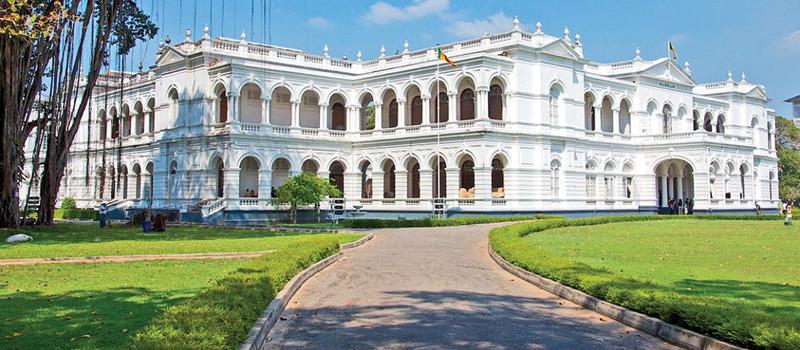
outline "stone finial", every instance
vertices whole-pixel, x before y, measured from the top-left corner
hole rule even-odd
[[[329,57],[329,48],[327,44],[326,43],[323,49],[323,56],[327,58]]]
[[[580,33],[575,35],[575,40],[574,44],[577,48],[578,47],[582,46]]]
[[[733,82],[733,75],[731,70],[729,68],[727,75],[727,81],[732,82]]]
[[[165,45],[163,40],[159,40],[159,44],[158,45],[159,49],[163,49]]]
[[[745,84],[743,83],[747,83],[746,76],[745,72],[742,72],[741,74],[741,78],[740,83]]]
[[[641,60],[641,52],[639,47],[637,47],[635,51],[635,55],[634,60],[638,61]]]
[[[209,39],[210,37],[210,29],[207,23],[203,29],[203,34],[204,32],[203,38],[205,39]]]
[[[570,36],[570,32],[567,26],[565,26],[563,34],[563,40],[567,42],[569,42],[571,41]]]
[[[166,45],[170,45],[171,43],[171,39],[168,33],[165,38],[165,43]]]
[[[403,46],[403,54],[405,54],[409,53],[409,45],[408,40],[405,40]]]
[[[543,34],[542,27],[542,23],[537,21],[536,25],[534,26],[536,27],[535,34],[539,35]]]
[[[514,31],[520,31],[520,21],[518,17],[519,16],[515,16],[513,21]]]
[[[245,31],[243,29],[240,35],[240,41],[242,42],[246,42],[247,36]]]
[[[684,64],[684,70],[690,77],[692,73],[689,61],[686,61]]]
[[[191,30],[187,27],[187,28],[184,34],[185,34],[185,42],[191,42],[192,40],[191,36],[192,34]]]
[[[360,62],[362,61],[362,51],[360,50],[358,50],[357,54],[356,58],[357,56],[357,61]]]
[[[380,51],[380,58],[384,58],[386,56],[385,53],[386,51],[385,46],[382,45]]]

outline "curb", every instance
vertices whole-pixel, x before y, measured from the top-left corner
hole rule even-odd
[[[538,275],[511,264],[493,250],[490,245],[487,245],[489,253],[493,260],[502,268],[513,275],[537,287],[557,296],[570,301],[586,309],[593,311],[678,346],[694,350],[742,350],[745,349],[722,341],[660,320],[599,299],[583,292]]]
[[[341,251],[358,247],[360,247],[373,238],[373,234],[371,233],[356,241],[344,244],[340,244],[340,251],[318,262],[309,267],[293,277],[276,295],[263,312],[249,332],[246,339],[239,348],[241,350],[258,350],[265,342],[268,334],[279,318],[291,298],[308,279],[340,259],[344,255]]]

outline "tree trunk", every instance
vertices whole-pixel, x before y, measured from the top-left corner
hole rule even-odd
[[[0,122],[0,171],[0,227],[17,228],[19,223],[19,206],[20,154],[24,142],[21,138],[21,120],[19,112],[23,92],[19,89],[21,82],[18,72],[21,56],[22,42],[5,36],[0,36],[0,110],[2,122]]]
[[[296,204],[292,204],[291,209],[291,220],[293,224],[296,224],[297,222],[297,206]]]

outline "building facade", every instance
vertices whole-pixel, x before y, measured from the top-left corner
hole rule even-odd
[[[453,67],[437,59],[436,48],[411,51],[406,41],[402,52],[369,60],[332,59],[326,47],[322,56],[285,48],[248,42],[243,34],[239,40],[210,37],[208,30],[196,41],[188,31],[183,42],[161,44],[157,61],[149,70],[136,73],[109,73],[102,77],[73,149],[61,195],[75,197],[81,206],[91,207],[105,200],[115,209],[169,208],[230,222],[255,220],[274,210],[270,202],[272,191],[294,175],[307,171],[329,179],[343,191],[344,205],[372,216],[429,215],[435,207],[452,214],[477,213],[656,211],[673,199],[692,199],[696,211],[752,210],[756,202],[768,209],[778,200],[777,158],[774,146],[774,112],[768,108],[765,88],[742,79],[703,84],[694,82],[688,63],[681,67],[669,58],[644,60],[637,51],[633,60],[600,64],[585,57],[579,35],[547,36],[538,24],[534,32],[521,31],[516,20],[512,31],[440,47],[457,65]]]
[[[793,97],[784,101],[792,104],[792,115],[793,121],[795,125],[800,127],[800,95]]]

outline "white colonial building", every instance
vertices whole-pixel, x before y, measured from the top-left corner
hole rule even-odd
[[[375,60],[329,58],[327,46],[321,56],[296,50],[238,40],[210,37],[208,30],[196,41],[188,31],[183,42],[162,44],[156,64],[145,72],[104,75],[75,144],[61,196],[74,196],[83,207],[109,201],[113,208],[168,208],[228,222],[262,220],[275,209],[270,204],[271,191],[296,174],[307,171],[329,179],[343,191],[345,207],[380,216],[430,215],[434,201],[443,203],[447,214],[479,213],[655,211],[673,198],[693,199],[695,210],[752,210],[756,202],[768,209],[778,200],[777,160],[774,145],[774,114],[763,86],[733,79],[699,85],[693,79],[688,63],[681,67],[668,58],[644,60],[637,49],[632,60],[601,64],[585,57],[579,35],[548,36],[538,24],[534,32],[523,32],[515,19],[513,31],[446,45],[440,48],[458,64],[454,67],[437,60],[436,47],[411,51],[406,41],[403,52],[390,57],[383,48]]]

